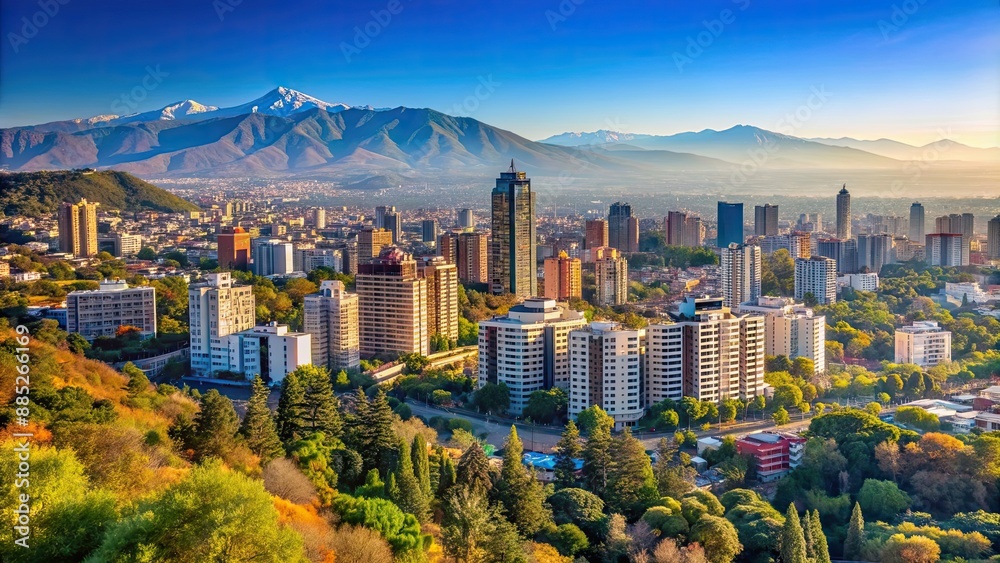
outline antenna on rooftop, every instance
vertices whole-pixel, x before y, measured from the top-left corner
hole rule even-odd
[[[512,173],[516,173],[516,169],[514,163],[514,159],[512,158],[510,166],[508,172]]]

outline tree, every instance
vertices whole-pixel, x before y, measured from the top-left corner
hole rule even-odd
[[[827,539],[822,527],[818,510],[814,510],[807,520],[810,527],[813,544],[813,556],[815,563],[831,563]]]
[[[863,512],[868,514],[870,518],[887,521],[897,514],[907,509],[910,505],[909,495],[903,491],[892,481],[883,481],[875,479],[866,479],[857,496],[857,500]]]
[[[555,484],[557,488],[572,487],[576,482],[576,459],[580,457],[582,450],[579,431],[575,423],[571,420],[567,423],[559,441],[556,445],[556,457],[554,469]]]
[[[442,524],[441,537],[445,554],[462,562],[480,561],[485,554],[484,547],[493,531],[493,521],[499,517],[495,510],[489,507],[485,496],[473,490],[462,488],[450,497]]]
[[[544,493],[540,483],[523,464],[523,446],[517,434],[516,427],[512,426],[505,444],[500,479],[496,486],[497,496],[504,507],[508,519],[526,536],[534,536],[552,517],[544,505]]]
[[[597,405],[593,405],[577,414],[576,423],[581,433],[585,435],[589,436],[594,428],[607,426],[610,430],[614,425],[614,419],[607,414],[603,409]]]
[[[602,418],[601,415],[605,412],[595,405],[579,414],[582,415],[586,412],[596,408],[592,423],[587,422],[588,430],[588,438],[583,449],[583,480],[587,488],[596,495],[606,500],[607,489],[613,460],[611,430],[613,426],[613,420],[605,414]],[[582,427],[589,416],[582,419],[578,416]]]
[[[772,415],[772,419],[775,425],[780,426],[785,425],[790,423],[790,418],[788,413],[784,406],[780,406]]]
[[[215,463],[194,467],[185,479],[171,486],[162,493],[140,503],[132,516],[121,520],[107,530],[102,545],[90,558],[95,561],[110,561],[141,560],[179,563],[188,561],[269,562],[279,563],[302,560],[304,556],[301,537],[290,529],[281,525],[271,497],[260,482],[239,473],[226,470]]]
[[[908,537],[902,534],[894,534],[886,542],[881,554],[881,561],[885,563],[935,563],[940,560],[941,549],[935,541],[928,537],[916,535]]]
[[[776,386],[774,392],[773,403],[781,407],[788,408],[794,407],[803,402],[803,394],[801,388],[797,385],[789,383],[787,384],[781,384]]]
[[[860,504],[856,502],[853,509],[846,536],[844,546],[844,557],[848,559],[857,559],[861,557],[861,551],[865,538],[864,521]]]
[[[413,514],[404,513],[398,506],[386,499],[355,497],[345,494],[340,494],[333,500],[332,508],[344,523],[362,525],[378,531],[389,543],[397,557],[420,554],[426,539],[421,533],[419,522]]]
[[[246,442],[249,449],[261,459],[262,465],[284,453],[276,429],[275,422],[267,403],[270,391],[258,375],[253,381],[251,395],[247,403],[246,413],[240,427],[239,432]]]
[[[510,394],[509,389],[505,383],[502,382],[498,384],[487,383],[474,393],[474,404],[479,412],[483,412],[502,413],[508,411],[510,404]]]
[[[131,362],[127,362],[120,371],[129,378],[126,388],[129,395],[133,397],[148,390],[150,382],[145,373]]]
[[[565,415],[568,402],[568,397],[565,391],[557,386],[551,389],[534,391],[529,397],[528,403],[524,410],[524,416],[540,423],[548,423],[554,421],[561,420]]]
[[[404,440],[399,440],[396,471],[389,476],[395,478],[396,490],[390,498],[405,512],[415,515],[420,521],[427,518],[429,511],[429,500],[425,497],[420,483],[414,474],[414,467],[411,456],[410,445]]]
[[[201,397],[200,410],[194,420],[193,445],[199,459],[211,456],[221,457],[233,448],[233,438],[239,428],[239,420],[232,403],[228,398],[222,395],[215,389],[211,389]]]
[[[642,442],[632,436],[630,429],[626,428],[622,434],[613,440],[611,449],[614,453],[614,459],[610,467],[607,484],[607,496],[605,500],[608,504],[609,510],[621,513],[634,520],[660,497],[649,457],[645,452]]]
[[[395,418],[383,389],[379,388],[374,398],[369,401],[363,390],[359,389],[356,396],[354,413],[348,418],[345,436],[346,442],[361,455],[364,461],[364,472],[374,468],[385,474],[393,470],[395,464],[394,457],[398,448],[398,438],[393,427]]]
[[[937,416],[920,407],[906,406],[900,406],[897,410],[895,416],[895,421],[899,423],[906,424],[922,430],[930,432],[937,430],[940,426],[940,422]]]
[[[339,563],[393,563],[393,555],[390,547],[378,532],[362,526],[348,525],[342,525],[330,536],[327,545],[335,553],[335,560]]]
[[[785,523],[782,529],[780,554],[783,563],[807,563],[807,548],[803,530],[795,505],[792,502],[786,512]]]
[[[794,359],[791,366],[790,373],[794,376],[809,380],[814,374],[815,370],[815,365],[812,359],[800,356]]]
[[[470,490],[473,494],[486,494],[492,487],[488,458],[479,442],[475,440],[465,451],[459,460],[456,473],[456,484]]]
[[[340,417],[339,402],[334,392],[328,368],[309,364],[298,367],[295,371],[303,387],[304,394],[302,419],[303,423],[303,428],[306,433],[321,432],[331,438],[339,438],[343,428],[343,422]]]
[[[79,355],[84,355],[91,347],[90,342],[78,333],[72,332],[67,334],[66,340],[68,348],[72,353]]]
[[[140,260],[156,260],[156,252],[153,248],[146,246],[148,247],[142,247],[135,257]]]
[[[548,502],[551,507],[554,520],[557,525],[570,523],[575,524],[591,537],[595,537],[602,532],[604,525],[604,511],[605,503],[594,494],[579,488],[566,488],[558,491],[549,497]]]
[[[752,407],[758,412],[762,412],[766,407],[766,400],[764,395],[758,395],[753,398]]]
[[[738,554],[742,551],[743,547],[740,543],[736,529],[729,521],[724,518],[704,514],[691,529],[691,540],[699,542],[704,548],[708,559],[714,563],[731,563]]]
[[[278,434],[283,443],[289,444],[302,438],[305,434],[305,388],[300,379],[297,370],[286,375],[281,384],[281,391],[275,419]]]
[[[411,454],[413,470],[414,475],[419,483],[422,493],[429,502],[432,498],[432,493],[430,473],[430,466],[427,443],[423,435],[419,432],[414,435],[411,446]]]

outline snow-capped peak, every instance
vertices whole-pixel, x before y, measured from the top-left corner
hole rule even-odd
[[[331,112],[338,112],[350,108],[346,104],[338,103],[329,103],[290,88],[280,86],[249,104],[259,108],[255,111],[272,115],[285,116],[309,109],[318,108]]]

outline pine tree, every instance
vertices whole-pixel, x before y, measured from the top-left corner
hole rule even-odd
[[[864,528],[864,520],[860,505],[857,501],[853,509],[844,545],[844,557],[848,559],[856,559],[860,557],[862,547],[865,533]]]
[[[194,420],[193,438],[195,449],[199,458],[214,456],[220,457],[229,451],[232,446],[232,440],[239,428],[239,420],[231,401],[213,388],[201,397],[200,410]]]
[[[808,563],[806,545],[803,531],[797,510],[792,502],[787,509],[785,523],[782,528],[781,537],[781,544],[780,551],[782,563]]]
[[[587,442],[582,451],[584,463],[583,468],[583,480],[586,487],[600,498],[605,499],[612,459],[611,446],[612,442],[611,435],[611,426],[606,423],[601,423],[590,429]]]
[[[551,515],[545,507],[544,502],[545,496],[541,485],[523,464],[523,446],[517,434],[516,427],[512,426],[504,447],[504,453],[500,478],[497,484],[497,495],[506,512],[508,518],[524,536],[532,536],[551,520]]]
[[[369,401],[360,388],[356,397],[354,413],[348,417],[345,438],[349,446],[360,454],[363,460],[363,470],[378,469],[385,475],[395,469],[395,455],[398,445],[398,440],[393,427],[394,415],[389,407],[387,398],[383,390],[379,389],[375,398]]]
[[[457,482],[457,474],[455,465],[451,458],[446,453],[441,457],[441,462],[439,470],[440,476],[438,485],[436,489],[438,498],[444,499],[450,490]]]
[[[607,481],[606,500],[610,511],[624,514],[634,519],[660,497],[649,457],[645,452],[643,444],[631,434],[630,429],[626,428],[623,433],[612,441],[611,449],[614,453],[614,459],[609,468]]]
[[[436,493],[440,484],[443,449],[440,445],[434,446],[428,457],[429,467],[429,479],[432,492]]]
[[[815,563],[831,563],[827,539],[823,531],[818,510],[814,510],[811,516],[809,523],[814,546],[814,554],[813,555]]]
[[[288,445],[304,437],[304,429],[305,421],[304,417],[305,389],[296,372],[292,371],[284,378],[281,385],[281,392],[276,415],[276,424],[279,437],[284,444]]]
[[[456,472],[456,484],[468,489],[475,494],[486,494],[492,487],[492,482],[490,477],[489,462],[481,445],[476,441],[468,447],[459,460]]]
[[[400,490],[397,483],[396,478],[394,473],[389,473],[387,480],[384,487],[386,497],[395,503],[399,504],[400,494]]]
[[[419,483],[421,491],[426,499],[430,501],[432,492],[429,459],[426,441],[422,434],[418,433],[413,438],[411,449],[411,455],[414,475]]]
[[[405,512],[414,514],[419,520],[424,521],[428,515],[428,500],[424,495],[420,483],[414,474],[414,466],[412,462],[410,447],[405,440],[399,440],[399,452],[395,474],[395,482],[398,488],[397,495],[393,500]]]
[[[335,395],[327,368],[311,365],[300,366],[295,371],[299,377],[304,389],[303,415],[305,428],[309,433],[316,432],[322,432],[329,438],[340,438],[343,426],[339,409],[339,401]]]
[[[250,450],[260,458],[265,463],[284,454],[283,449],[277,433],[274,419],[267,403],[270,391],[258,375],[254,380],[252,386],[252,393],[247,404],[246,414],[238,432],[244,437]]]
[[[580,433],[575,423],[571,419],[566,426],[561,438],[556,446],[556,457],[554,471],[556,488],[573,487],[576,483],[576,466],[575,459],[580,457],[582,449],[580,442]]]
[[[815,542],[813,536],[813,530],[810,512],[807,510],[800,522],[804,538],[806,551],[806,555],[810,562],[814,562],[815,556]]]

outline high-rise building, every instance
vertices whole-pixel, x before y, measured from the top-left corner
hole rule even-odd
[[[696,216],[687,214],[682,212],[670,211],[665,219],[665,240],[667,245],[676,246],[683,246],[698,247],[703,245],[705,233],[705,228],[700,218]]]
[[[253,272],[259,276],[286,275],[294,271],[294,245],[290,242],[264,238],[260,238],[252,240]]]
[[[67,319],[67,331],[78,333],[90,341],[101,336],[114,337],[119,327],[130,326],[138,328],[141,337],[148,338],[156,335],[156,307],[155,288],[151,286],[129,287],[127,283],[121,280],[103,280],[97,290],[78,290],[68,293],[66,297]]]
[[[878,274],[883,265],[893,263],[893,239],[892,235],[886,234],[874,234],[872,235],[858,235],[857,240],[857,248],[858,272],[866,271]]]
[[[438,255],[442,256],[446,262],[450,263],[457,264],[458,242],[458,237],[456,232],[447,231],[439,235],[437,242],[437,251]]]
[[[218,259],[219,267],[225,270],[230,269],[247,270],[250,262],[251,235],[241,227],[236,227],[223,227],[221,232],[217,235]]]
[[[720,278],[723,297],[723,306],[736,309],[741,303],[756,300],[761,294],[762,264],[760,247],[755,245],[739,245],[734,243],[720,250]]]
[[[599,406],[614,419],[616,431],[633,426],[644,414],[645,403],[642,393],[642,372],[644,331],[624,329],[618,323],[595,322],[569,332],[569,357],[570,377],[568,414],[572,418],[591,406]]]
[[[359,264],[359,272],[356,276],[356,291],[359,297],[359,336],[360,354],[366,358],[381,354],[397,355],[413,352],[425,355],[429,354],[429,320],[427,279],[419,277],[416,260],[396,247],[383,248],[379,256],[367,264]]]
[[[716,246],[720,248],[728,247],[731,244],[743,244],[744,240],[744,214],[743,203],[730,203],[719,201],[717,205],[717,241]]]
[[[817,255],[830,258],[836,261],[837,270],[839,274],[845,274],[856,273],[858,270],[858,262],[857,241],[854,239],[843,240],[839,239],[820,239],[817,244]]]
[[[802,213],[799,218],[798,225],[798,230],[812,233],[813,232],[819,232],[823,231],[823,221],[821,213]]]
[[[557,386],[569,391],[570,379],[569,350],[569,331],[588,325],[583,313],[559,306],[555,300],[528,297],[523,303],[511,307],[508,313],[479,323],[479,385],[505,383],[510,391],[510,414],[521,415],[532,392]]]
[[[595,261],[596,287],[596,302],[601,305],[621,305],[626,303],[628,299],[628,263],[625,257],[619,257],[614,249],[609,249],[609,254]]]
[[[558,257],[548,258],[544,260],[544,298],[560,301],[568,301],[569,299],[582,297],[582,278],[581,261],[576,258],[570,258],[566,252],[561,252]]]
[[[761,315],[740,315],[723,306],[720,297],[697,297],[688,296],[672,316],[674,322],[653,324],[646,328],[645,388],[647,405],[651,405],[666,399],[679,400],[684,396],[717,403],[730,398],[751,398],[764,393],[765,321]]]
[[[457,239],[455,263],[458,269],[459,280],[469,283],[480,283],[485,284],[489,282],[488,258],[489,246],[489,240],[487,234],[480,232],[464,232],[459,234]]]
[[[300,272],[309,272],[321,267],[329,268],[335,271],[339,272],[343,271],[343,251],[339,249],[325,248],[313,248],[311,244],[304,244],[298,243],[294,245],[293,256],[293,271]]]
[[[313,225],[318,229],[322,229],[326,228],[326,210],[322,208],[314,208],[312,211]]]
[[[817,304],[823,305],[835,302],[837,294],[837,261],[832,258],[821,256],[814,256],[807,259],[799,258],[795,259],[794,292],[795,299],[799,301],[805,300],[807,295],[812,295],[815,299]]]
[[[249,380],[258,375],[273,385],[280,384],[287,375],[299,367],[312,364],[311,347],[311,336],[305,333],[289,331],[289,327],[273,321],[267,324],[255,326],[249,329],[230,335],[224,339],[229,350],[229,365],[225,371],[241,373]]]
[[[382,229],[386,228],[385,219],[386,214],[396,213],[396,208],[393,206],[377,206],[375,210],[375,217],[373,223],[373,227],[376,229]]]
[[[422,242],[427,243],[436,243],[438,232],[438,226],[436,220],[432,219],[422,220]]]
[[[458,302],[458,277],[456,265],[447,263],[442,257],[428,257],[424,262],[420,270],[420,275],[427,280],[427,331],[430,336],[440,335],[450,342],[457,341],[460,312]]]
[[[207,273],[204,282],[190,285],[188,291],[191,370],[195,375],[209,376],[216,372],[230,369],[230,350],[228,336],[254,327],[256,310],[251,286],[234,286],[229,272]]]
[[[525,172],[516,171],[513,160],[508,171],[500,174],[492,193],[492,234],[490,258],[491,278],[491,291],[496,294],[509,293],[525,298],[537,295],[535,196]]]
[[[358,368],[359,364],[359,297],[355,294],[348,293],[343,282],[335,280],[323,280],[318,293],[306,295],[304,299],[303,314],[304,331],[310,335],[312,362],[317,365],[326,366],[335,372],[344,369]]]
[[[615,202],[610,207],[608,218],[608,245],[623,253],[629,253],[638,252],[639,229],[637,217],[633,217],[631,204],[621,202]]]
[[[466,208],[457,210],[457,226],[462,229],[475,228],[475,222],[473,212],[471,209]]]
[[[755,236],[773,236],[778,234],[778,221],[779,205],[764,204],[766,205],[755,205]]]
[[[814,374],[823,374],[826,370],[826,320],[824,315],[815,316],[813,310],[788,298],[762,296],[753,304],[744,304],[740,306],[740,313],[761,314],[765,316],[765,353],[769,356],[783,355],[792,359],[800,357],[812,360],[814,367]]]
[[[987,237],[987,256],[992,260],[1000,259],[1000,215],[998,215],[988,222]]]
[[[964,238],[961,233],[936,233],[926,235],[925,256],[927,265],[947,267],[968,265],[969,253],[963,244]]]
[[[789,234],[783,234],[772,236],[757,237],[757,243],[761,248],[762,254],[767,255],[772,254],[778,250],[783,249],[787,250],[792,258],[800,257],[807,258],[811,256],[811,236],[809,232],[795,231]]]
[[[358,233],[358,266],[371,263],[374,258],[379,256],[382,250],[386,247],[392,245],[393,241],[392,234],[389,230],[380,228],[370,228],[366,227]]]
[[[909,239],[918,243],[923,244],[925,240],[925,209],[919,202],[915,202],[910,206],[909,225]]]
[[[837,195],[836,204],[836,236],[838,239],[845,240],[852,238],[852,226],[851,203],[850,195],[846,188],[846,183]]]
[[[383,228],[391,233],[392,243],[396,245],[400,244],[402,229],[402,221],[401,214],[394,212],[386,212],[383,218],[384,227]]]
[[[78,257],[92,257],[98,253],[97,230],[97,208],[100,204],[96,202],[89,202],[82,198],[78,204],[64,203],[60,205],[58,216],[59,232],[59,244],[60,250]]]
[[[609,245],[609,240],[608,221],[604,219],[595,219],[591,220],[586,220],[585,227],[585,249],[601,247],[605,247]]]
[[[136,255],[142,248],[142,239],[141,235],[121,232],[114,232],[103,236],[98,236],[98,247],[103,250],[107,250],[111,254],[116,257],[131,257]]]
[[[895,363],[912,363],[924,368],[932,367],[941,363],[947,363],[951,361],[951,341],[952,333],[941,328],[937,322],[931,321],[915,321],[911,326],[895,329]]]

